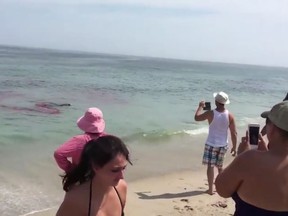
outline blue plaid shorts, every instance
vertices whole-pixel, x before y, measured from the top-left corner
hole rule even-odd
[[[207,165],[212,167],[216,166],[217,168],[221,168],[223,167],[223,163],[226,152],[227,152],[228,146],[220,147],[215,147],[205,144],[205,146],[202,163],[203,165]]]

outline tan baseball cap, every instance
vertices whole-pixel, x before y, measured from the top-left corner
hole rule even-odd
[[[275,105],[274,105],[270,111],[266,111],[261,114],[262,117],[265,118],[269,118],[270,121],[279,128],[283,130],[288,131],[288,101],[284,101]]]

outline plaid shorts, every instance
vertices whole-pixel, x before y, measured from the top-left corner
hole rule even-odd
[[[203,165],[207,165],[212,167],[216,166],[217,168],[221,168],[223,167],[223,163],[226,152],[227,152],[228,146],[220,147],[215,147],[205,144],[205,146],[202,163]]]

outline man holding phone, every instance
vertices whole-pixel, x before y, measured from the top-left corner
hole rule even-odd
[[[218,173],[221,173],[223,169],[223,160],[228,148],[228,130],[230,129],[231,138],[232,142],[232,147],[231,152],[234,157],[236,154],[237,134],[236,127],[234,117],[225,107],[225,105],[230,103],[228,95],[224,92],[214,93],[216,109],[212,110],[208,110],[202,113],[205,103],[204,101],[199,102],[199,105],[194,117],[195,121],[201,121],[208,120],[209,126],[209,131],[207,139],[205,145],[202,164],[207,165],[207,175],[209,188],[207,191],[208,194],[213,195],[214,173],[214,166],[218,167]]]

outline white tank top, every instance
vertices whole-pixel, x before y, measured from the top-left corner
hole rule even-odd
[[[223,112],[219,112],[214,109],[213,112],[214,115],[211,123],[209,126],[209,131],[206,143],[207,144],[214,147],[220,147],[227,146],[228,144],[228,138],[229,118],[229,112],[230,111],[226,110]]]

